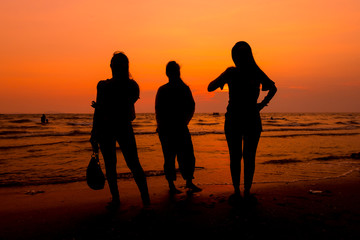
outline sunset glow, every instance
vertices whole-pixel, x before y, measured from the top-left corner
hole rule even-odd
[[[335,1],[312,1],[308,0],[284,1],[237,1],[233,0],[213,1],[167,1],[163,0],[143,1],[81,1],[44,1],[7,0],[0,3],[1,36],[0,41],[1,54],[0,63],[1,82],[0,95],[0,113],[91,112],[90,102],[95,99],[97,81],[111,77],[109,64],[113,51],[125,51],[130,61],[130,72],[141,88],[140,99],[136,105],[137,112],[154,112],[155,95],[158,87],[167,82],[165,66],[168,61],[175,60],[181,65],[182,78],[191,87],[195,99],[197,112],[225,111],[227,92],[207,93],[207,84],[228,67],[233,65],[230,52],[233,45],[240,40],[247,41],[251,46],[257,63],[276,84],[279,92],[266,111],[277,112],[360,111],[360,65],[360,2],[355,0]]]

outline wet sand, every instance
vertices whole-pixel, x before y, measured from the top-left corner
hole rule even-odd
[[[153,239],[222,239],[233,237],[240,239],[267,239],[271,238],[282,239],[360,239],[360,171],[355,171],[342,178],[274,184],[255,184],[252,190],[258,200],[257,204],[245,203],[235,206],[229,204],[228,199],[232,192],[232,185],[201,185],[203,192],[190,194],[182,187],[185,183],[179,179],[176,183],[184,193],[173,196],[169,195],[166,182],[163,177],[148,178],[152,204],[150,208],[143,209],[134,180],[118,180],[122,205],[117,212],[109,212],[104,208],[110,197],[108,189],[95,191],[88,188],[85,182],[57,185],[8,188],[0,188],[0,239]]]

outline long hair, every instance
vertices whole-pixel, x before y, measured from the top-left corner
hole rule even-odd
[[[252,68],[256,69],[256,68],[260,69],[257,64],[253,56],[252,50],[250,46],[247,42],[243,41],[240,41],[236,43],[232,49],[232,58],[236,66],[237,67],[241,67]]]
[[[129,61],[127,56],[122,52],[116,51],[116,53],[115,51],[111,60],[110,66],[112,70],[113,76],[116,78],[128,79],[132,76],[131,75],[129,71]]]

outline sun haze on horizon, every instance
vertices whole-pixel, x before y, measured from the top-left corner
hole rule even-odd
[[[228,97],[226,92],[207,93],[207,84],[233,64],[230,50],[237,41],[247,41],[252,48],[256,62],[268,76],[277,83],[278,93],[265,111],[278,112],[360,112],[360,88],[360,26],[360,2],[353,0],[338,1],[282,0],[273,1],[257,0],[249,2],[231,0],[215,1],[194,1],[186,0],[179,2],[161,0],[147,1],[111,1],[101,2],[92,0],[58,1],[35,1],[15,0],[0,2],[2,28],[0,42],[1,53],[0,64],[1,77],[0,100],[0,113],[40,113],[47,112],[92,113],[91,101],[95,100],[97,81],[112,77],[109,65],[113,51],[122,51],[129,57],[131,74],[140,86],[140,98],[136,105],[137,112],[154,112],[155,95],[158,87],[166,83],[165,67],[168,61],[175,60],[181,65],[181,76],[191,89],[196,100],[196,112],[225,112]]]

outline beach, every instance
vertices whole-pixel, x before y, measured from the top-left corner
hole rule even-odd
[[[254,184],[253,191],[258,201],[257,203],[244,203],[234,206],[229,204],[228,199],[232,192],[232,186],[206,185],[200,193],[187,194],[183,181],[179,179],[176,183],[184,193],[173,196],[169,195],[165,179],[160,177],[147,179],[152,203],[150,207],[143,208],[135,183],[131,180],[119,180],[121,200],[121,208],[113,213],[105,209],[105,205],[111,199],[107,187],[102,190],[92,190],[83,182],[64,184],[23,187],[8,189],[1,188],[1,222],[0,227],[1,239],[160,239],[224,239],[231,236],[243,239],[258,239],[268,237],[279,239],[360,239],[360,194],[359,189],[360,171],[355,171],[350,174],[336,179],[329,178],[316,181],[303,181],[277,184],[271,183]]]
[[[140,161],[146,175],[152,204],[147,208],[143,208],[137,187],[119,149],[117,149],[118,162],[117,167],[121,206],[117,212],[109,212],[105,207],[111,198],[107,183],[103,190],[91,190],[86,183],[86,170],[92,152],[89,141],[92,122],[92,114],[48,114],[49,124],[41,124],[39,114],[0,114],[0,239],[151,239],[224,239],[228,237],[236,237],[244,239],[261,239],[270,237],[278,239],[360,239],[359,151],[360,147],[360,113],[263,113],[262,118],[264,131],[261,136],[256,157],[256,167],[252,191],[258,200],[257,204],[244,202],[234,206],[228,200],[233,191],[229,167],[229,155],[223,127],[225,114],[196,113],[189,125],[195,152],[196,162],[194,183],[204,190],[200,193],[188,194],[184,182],[179,173],[175,184],[183,193],[170,197],[163,169],[163,156],[159,139],[156,132],[155,114],[138,114],[133,124]],[[100,154],[100,164],[104,171],[104,162]]]

